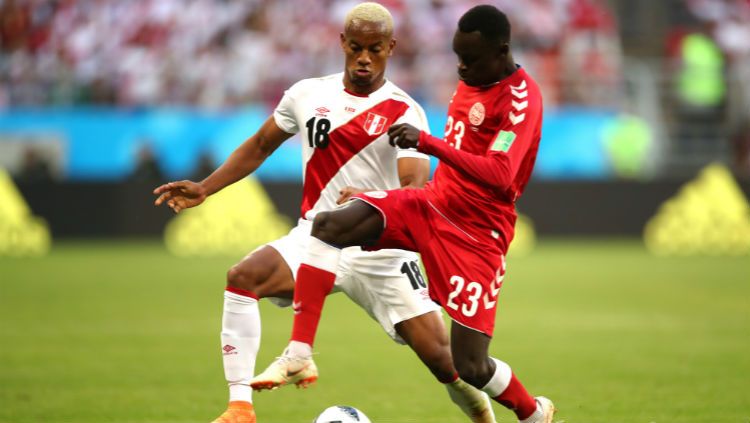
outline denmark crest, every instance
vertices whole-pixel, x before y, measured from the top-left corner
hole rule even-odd
[[[476,102],[471,108],[468,115],[470,123],[476,126],[480,125],[483,121],[485,117],[485,109],[482,103]]]
[[[385,130],[388,119],[386,117],[370,112],[368,112],[366,120],[363,127],[367,134],[372,136],[381,134]]]

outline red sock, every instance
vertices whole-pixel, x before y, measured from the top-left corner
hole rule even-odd
[[[294,313],[294,319],[291,340],[306,343],[312,346],[314,341],[326,296],[332,291],[336,274],[302,263],[298,269],[293,303]]]
[[[536,410],[537,406],[536,401],[527,391],[513,373],[509,384],[505,390],[498,396],[493,399],[515,412],[519,420],[523,420],[531,416]]]

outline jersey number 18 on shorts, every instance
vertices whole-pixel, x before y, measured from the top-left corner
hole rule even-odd
[[[414,290],[426,288],[427,286],[423,278],[417,261],[405,261],[402,265],[401,269],[401,273],[406,274],[409,279],[412,286]]]

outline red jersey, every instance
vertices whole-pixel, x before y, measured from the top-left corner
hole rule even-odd
[[[522,68],[518,68],[514,73],[495,84],[485,87],[471,87],[460,81],[449,107],[444,139],[440,140],[425,133],[421,133],[418,150],[437,157],[440,161],[432,181],[425,187],[431,203],[464,231],[480,240],[490,236],[501,241],[506,252],[513,237],[516,218],[515,202],[523,191],[532,173],[541,137],[542,115],[542,98],[537,84]]]

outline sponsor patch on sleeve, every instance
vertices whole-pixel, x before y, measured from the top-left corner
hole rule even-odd
[[[508,152],[513,143],[516,138],[515,132],[511,131],[503,131],[501,130],[495,140],[491,148],[492,151],[497,151]]]

